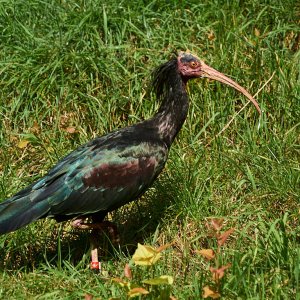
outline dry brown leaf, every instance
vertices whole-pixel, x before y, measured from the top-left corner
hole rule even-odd
[[[212,268],[211,266],[210,271],[212,274],[213,280],[215,281],[219,281],[224,275],[225,270],[229,268],[231,265],[232,264],[228,264],[224,266],[222,266],[222,267],[218,269],[216,268]]]
[[[83,299],[88,300],[92,300],[93,299],[93,295],[89,294],[85,294],[85,298]]]
[[[162,245],[156,249],[157,252],[161,252],[170,247],[175,243],[173,242],[174,243],[170,243],[163,245]]]
[[[231,234],[232,233],[233,233],[235,229],[234,228],[230,228],[230,229],[224,232],[220,235],[218,237],[218,245],[220,246],[224,245],[226,241]]]
[[[258,37],[260,36],[260,31],[256,28],[255,27],[254,32],[255,36]]]
[[[130,267],[128,263],[127,262],[124,269],[124,273],[125,277],[129,278],[127,279],[132,279],[132,273]]]
[[[218,218],[220,219],[214,218],[216,219],[212,219],[211,222],[211,227],[216,231],[220,231],[222,229],[223,225],[223,220],[224,222],[223,218]]]
[[[68,127],[64,130],[67,132],[71,134],[73,134],[77,132],[75,127]]]
[[[211,41],[215,39],[215,35],[213,31],[211,31],[207,33],[207,38]]]
[[[200,250],[195,250],[194,252],[201,255],[205,258],[209,260],[213,259],[215,256],[215,254],[213,250],[211,249],[202,249]]]
[[[213,299],[216,299],[221,297],[221,296],[218,292],[214,291],[211,287],[207,286],[206,285],[203,289],[203,298],[207,298],[209,297]]]
[[[35,120],[33,125],[30,129],[31,132],[34,133],[39,133],[40,132],[40,128],[38,122],[37,124],[37,120],[36,122]]]

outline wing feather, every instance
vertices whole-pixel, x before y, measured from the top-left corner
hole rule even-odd
[[[100,211],[109,211],[115,209],[136,198],[149,187],[161,171],[167,158],[167,148],[160,145],[152,145],[148,143],[141,143],[130,147],[114,149],[113,152],[108,149],[94,149],[92,153],[86,150],[84,157],[81,151],[80,159],[74,160],[69,156],[72,160],[72,167],[67,168],[66,162],[62,162],[67,171],[62,175],[61,167],[57,172],[50,171],[51,180],[46,178],[40,197],[44,197],[48,193],[47,199],[50,209],[47,216],[64,215],[86,215]],[[60,186],[53,194],[52,186]],[[41,200],[36,198],[34,201]]]

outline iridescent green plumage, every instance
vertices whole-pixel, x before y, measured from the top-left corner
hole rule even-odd
[[[163,95],[161,108],[153,118],[126,128],[121,129],[93,140],[74,151],[60,161],[51,169],[47,175],[9,199],[0,204],[0,233],[7,233],[26,225],[35,220],[46,217],[52,217],[59,221],[80,217],[99,215],[101,219],[109,212],[137,198],[152,184],[164,167],[171,144],[186,118],[187,110],[187,95],[183,87],[180,75],[176,70],[177,60],[173,59],[160,67],[155,74],[154,80],[158,99]],[[165,79],[169,78],[174,79],[172,87]],[[180,89],[180,96],[177,95]]]
[[[180,53],[177,58],[172,59],[159,67],[154,73],[153,88],[158,98],[161,102],[161,106],[156,114],[150,119],[132,126],[124,128],[95,139],[79,148],[61,160],[51,169],[47,175],[4,202],[0,204],[0,234],[15,230],[35,220],[46,217],[53,217],[58,221],[89,216],[94,220],[101,221],[107,213],[139,197],[152,183],[157,177],[165,165],[170,147],[186,118],[188,110],[188,97],[186,91],[186,84],[189,79],[199,77],[207,77],[218,80],[233,87],[241,92],[249,98],[260,112],[259,106],[251,95],[235,82],[207,65],[197,57],[189,53]]]

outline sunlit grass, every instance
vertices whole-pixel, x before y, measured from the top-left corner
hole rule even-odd
[[[221,293],[225,299],[299,299],[299,277],[300,253],[299,246],[300,128],[299,39],[299,12],[295,1],[203,1],[136,1],[132,2],[102,1],[7,1],[0,8],[0,198],[3,200],[43,175],[58,159],[85,142],[96,136],[150,117],[160,104],[149,94],[151,71],[170,57],[172,51],[190,49],[212,66],[230,76],[254,94],[259,91],[256,98],[264,112],[261,119],[250,105],[234,118],[229,127],[219,134],[247,101],[237,92],[216,82],[201,80],[190,82],[189,89],[191,104],[187,120],[172,148],[165,171],[138,204],[133,203],[109,216],[120,226],[122,241],[120,247],[111,245],[108,239],[103,240],[102,254],[103,277],[89,272],[89,241],[86,235],[72,230],[68,224],[62,225],[49,220],[40,221],[14,233],[0,237],[0,297],[4,299],[78,299],[89,293],[104,300],[113,297],[127,298],[124,291],[108,279],[123,276],[124,265],[130,260],[138,242],[155,246],[174,242],[173,246],[167,250],[163,260],[157,264],[153,275],[172,275],[174,279],[171,294],[178,299],[199,299],[210,276],[205,262],[192,251],[213,247],[206,225],[207,220],[223,217],[228,228],[233,226],[236,230],[223,250],[224,259],[232,264],[223,280]],[[135,273],[139,278],[148,277],[149,271],[136,268]],[[17,147],[22,140],[29,140],[27,147]]]

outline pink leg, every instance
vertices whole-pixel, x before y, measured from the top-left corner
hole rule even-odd
[[[101,272],[101,263],[99,262],[98,253],[98,245],[97,241],[98,233],[96,229],[93,229],[91,233],[91,240],[90,245],[91,243],[91,264],[90,266],[91,270],[98,272]]]
[[[99,262],[98,255],[98,244],[97,240],[99,232],[99,231],[104,232],[102,231],[108,230],[108,232],[111,237],[113,243],[119,243],[120,240],[116,225],[111,222],[107,221],[104,221],[100,223],[88,223],[84,222],[85,218],[81,218],[77,219],[72,222],[72,226],[75,228],[86,230],[92,230],[91,233],[91,269],[97,271],[101,270],[101,263]]]

